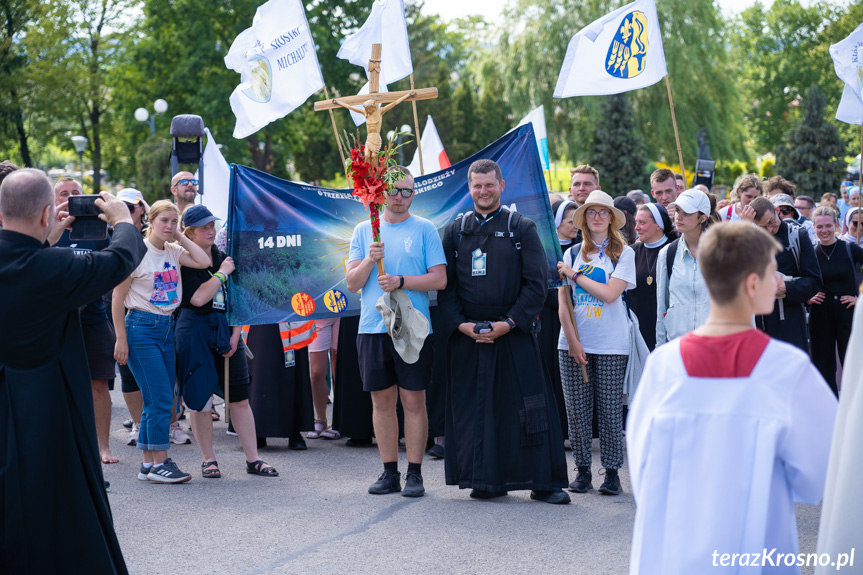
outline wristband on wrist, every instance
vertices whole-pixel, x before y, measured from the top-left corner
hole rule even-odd
[[[220,281],[223,285],[225,284],[227,280],[227,276],[222,272],[221,271],[217,271],[213,276],[219,279]]]
[[[405,280],[404,276],[399,276],[400,279],[399,288],[403,288]]]

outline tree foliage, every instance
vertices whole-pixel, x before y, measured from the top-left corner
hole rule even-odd
[[[597,123],[592,146],[593,152],[590,164],[599,171],[606,190],[613,196],[622,195],[633,189],[641,189],[649,177],[646,168],[645,142],[636,129],[634,114],[628,100],[627,94],[618,94],[606,98],[601,108],[601,120]]]
[[[826,99],[817,85],[812,85],[806,92],[803,104],[803,117],[795,127],[789,131],[786,138],[788,143],[779,149],[776,166],[777,172],[797,184],[799,192],[819,199],[824,192],[834,192],[839,188],[845,168],[844,160],[845,148],[836,126],[827,121],[824,116]]]

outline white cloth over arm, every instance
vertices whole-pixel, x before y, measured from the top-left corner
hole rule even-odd
[[[798,553],[798,541],[794,502],[817,504],[822,497],[837,402],[823,379],[804,354],[792,346],[772,339],[749,378],[689,378],[682,362],[679,339],[659,348],[650,356],[629,413],[627,424],[627,443],[631,479],[637,507],[629,574],[692,574],[713,572],[714,553],[758,553],[776,548],[776,553]],[[739,566],[722,568],[723,573],[752,573],[760,570]],[[769,573],[799,573],[799,567],[771,567]]]

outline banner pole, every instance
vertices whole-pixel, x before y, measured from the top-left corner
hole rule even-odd
[[[416,101],[412,99],[413,114],[416,133],[417,152],[419,157],[421,175],[424,175],[424,169],[423,158],[421,148],[421,135],[419,130],[417,108]],[[414,83],[414,77],[412,72],[410,75],[410,80],[411,90],[415,90]]]
[[[860,198],[863,198],[863,123],[861,123],[861,146],[860,167],[858,179],[858,192],[861,192]],[[861,227],[863,227],[863,216],[861,216],[861,210],[859,207],[856,214],[857,215],[856,238],[856,243],[860,245],[860,237]]]
[[[688,186],[683,160],[675,112],[669,78],[667,73],[664,78],[666,84],[668,97],[676,144],[679,160],[680,169],[684,179],[684,186]]]
[[[230,411],[229,404],[230,400],[229,383],[230,382],[229,375],[229,358],[224,358],[224,383],[225,387],[224,391],[225,405],[225,423],[230,425]]]
[[[333,110],[330,108],[329,113],[331,119],[332,127],[334,131],[334,135],[336,139],[338,148],[342,162],[342,166],[344,167],[346,163],[346,159],[337,131]],[[325,98],[329,100],[329,96],[328,91],[326,85],[324,85]]]

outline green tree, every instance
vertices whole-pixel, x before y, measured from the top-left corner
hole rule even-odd
[[[845,147],[839,136],[838,129],[824,117],[826,99],[817,86],[813,85],[806,91],[803,107],[803,118],[788,134],[786,139],[788,143],[778,150],[776,166],[777,172],[797,184],[799,191],[818,199],[825,192],[833,192],[839,188],[845,166],[843,158],[845,154]]]
[[[589,163],[599,171],[602,179],[606,183],[606,190],[612,195],[622,195],[633,189],[641,189],[649,176],[646,172],[646,160],[644,139],[638,133],[634,115],[626,94],[618,94],[606,98],[602,106],[602,120],[597,123],[592,146],[593,154]]]
[[[446,147],[448,156],[453,163],[463,160],[477,151],[477,143],[476,132],[477,120],[476,99],[474,90],[466,76],[453,94],[451,114],[453,122],[452,136],[450,142]]]

